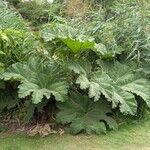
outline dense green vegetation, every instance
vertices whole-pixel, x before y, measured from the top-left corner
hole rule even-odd
[[[0,78],[0,110],[2,118],[17,118],[24,122],[53,123],[55,128],[61,125],[68,129],[70,133],[77,134],[83,132],[90,134],[94,133],[98,134],[117,129],[120,122],[125,121],[124,118],[138,120],[145,116],[150,107],[150,68],[149,64],[150,58],[150,3],[146,0],[140,1],[136,0],[92,1],[91,3],[82,1],[82,6],[78,1],[73,5],[75,10],[79,8],[79,4],[86,10],[84,13],[73,11],[74,13],[70,14],[71,3],[58,0],[51,4],[44,2],[39,3],[35,1],[26,3],[16,0],[5,2],[7,1],[0,0],[0,69],[1,73]]]

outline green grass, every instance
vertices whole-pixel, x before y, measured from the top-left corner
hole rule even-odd
[[[102,135],[98,136],[94,135],[86,136],[88,135],[81,135],[74,136],[67,134],[61,136],[57,135],[49,135],[51,136],[45,138],[37,137],[30,137],[26,135],[18,134],[20,135],[1,135],[0,138],[0,150],[150,150],[150,121],[145,121],[147,122],[136,123],[132,124],[124,125],[118,131],[114,131],[110,132],[106,135]]]

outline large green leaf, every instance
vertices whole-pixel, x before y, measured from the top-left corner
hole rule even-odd
[[[68,85],[66,81],[66,76],[63,71],[59,65],[55,63],[50,64],[38,58],[34,58],[34,57],[30,59],[29,60],[27,64],[22,64],[18,63],[14,64],[9,68],[7,70],[2,76],[5,80],[16,80],[21,81],[21,84],[19,86],[19,92],[18,90],[19,96],[20,98],[24,98],[27,96],[32,95],[32,99],[33,103],[37,104],[37,103],[41,102],[43,97],[45,97],[48,99],[53,95],[57,101],[65,101],[66,98]]]
[[[62,39],[63,42],[75,53],[76,53],[82,50],[88,49],[92,49],[94,46],[94,42],[89,40],[83,40],[85,41],[81,40],[68,38],[64,39]]]
[[[108,102],[101,99],[100,101],[96,102],[95,102],[87,97],[89,96],[83,95],[79,94],[81,93],[75,92],[71,92],[69,100],[63,103],[58,103],[57,105],[60,111],[57,115],[57,121],[62,123],[65,124],[71,123],[70,128],[71,133],[76,134],[82,131],[84,131],[89,134],[94,133],[99,134],[103,132],[106,132],[106,128],[105,123],[112,129],[116,129],[117,127],[117,125],[114,119],[108,115],[108,113],[111,114],[111,105],[108,104]]]
[[[55,39],[58,39],[64,43],[72,52],[76,53],[82,50],[89,49],[93,49],[95,44],[94,39],[90,37],[83,34],[82,33],[82,32],[76,29],[65,24],[61,24],[55,23],[56,24],[52,24],[46,27],[42,30],[42,37],[43,37],[45,41],[51,41]]]
[[[79,69],[75,67],[80,65],[77,62],[78,65],[74,65],[74,67],[69,68],[73,70],[80,75],[77,77],[76,84],[79,84],[81,89],[85,90],[88,89],[89,93],[88,94],[90,98],[94,98],[95,101],[98,101],[101,97],[101,95],[104,95],[107,100],[111,102],[112,102],[112,107],[115,108],[119,106],[121,112],[125,114],[132,114],[132,115],[136,114],[137,110],[137,103],[134,94],[135,94],[143,98],[143,99],[148,105],[149,107],[150,99],[150,95],[149,93],[150,89],[149,84],[150,86],[149,81],[140,77],[137,78],[137,75],[133,72],[131,68],[121,64],[117,63],[113,65],[110,66],[112,67],[106,67],[101,66],[101,70],[99,67],[99,71],[96,71],[89,73],[89,70],[86,74],[87,67],[90,69],[90,67],[86,65],[86,70],[84,70],[83,62],[80,66],[80,69]]]
[[[103,67],[103,69],[113,80],[116,84],[118,86],[123,90],[137,95],[141,97],[147,104],[150,108],[150,81],[145,78],[142,78],[144,77],[140,75],[140,72],[136,72],[136,68],[134,64],[128,65],[123,64],[119,63],[115,63],[108,69],[105,68],[107,67]]]

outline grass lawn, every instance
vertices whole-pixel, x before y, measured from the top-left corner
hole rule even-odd
[[[133,124],[128,125],[124,125],[118,131],[114,131],[110,132],[106,135],[102,135],[98,136],[94,135],[86,136],[88,135],[81,135],[74,136],[67,134],[61,136],[55,135],[49,135],[51,136],[45,138],[37,137],[30,137],[26,135],[0,135],[0,150],[150,150],[150,119],[149,121]]]

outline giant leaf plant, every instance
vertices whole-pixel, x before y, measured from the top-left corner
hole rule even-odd
[[[108,102],[102,99],[96,102],[95,102],[88,97],[87,95],[83,95],[79,93],[76,91],[70,93],[70,97],[69,98],[66,102],[62,103],[59,102],[57,105],[59,109],[59,113],[57,115],[57,122],[64,124],[66,124],[71,123],[70,128],[70,132],[74,134],[80,133],[80,132],[84,131],[89,134],[94,133],[98,134],[107,132],[106,131],[106,125],[108,125],[108,127],[112,129],[116,129],[117,128],[117,124],[116,122],[111,115],[112,115],[112,111],[111,106]]]
[[[76,53],[82,50],[89,49],[93,48],[95,43],[94,44],[94,39],[92,37],[82,34],[82,32],[81,31],[70,26],[66,24],[54,23],[49,25],[48,25],[42,30],[41,34],[44,40],[47,41],[57,40],[57,39],[61,41],[74,53]]]
[[[137,102],[135,96],[136,95],[140,96],[147,104],[150,108],[150,95],[149,93],[150,89],[150,85],[148,80],[137,75],[132,68],[129,67],[129,66],[118,63],[114,63],[113,65],[108,65],[104,67],[103,66],[102,64],[99,64],[100,68],[99,67],[94,70],[96,71],[93,71],[91,65],[90,67],[90,63],[81,61],[82,62],[78,62],[70,64],[69,67],[72,70],[78,75],[76,79],[75,83],[79,85],[81,90],[87,90],[88,88],[88,94],[89,98],[93,98],[95,102],[96,101],[100,101],[99,100],[103,94],[104,95],[106,99],[112,103],[112,108],[115,108],[119,106],[120,111],[124,114],[128,114],[135,115],[137,112]]]
[[[36,104],[40,103],[45,96],[48,99],[50,99],[53,95],[57,101],[65,101],[68,90],[68,84],[66,78],[67,77],[61,67],[56,63],[52,63],[52,64],[47,62],[42,59],[35,57],[32,58],[30,58],[29,61],[25,64],[18,63],[14,64],[5,71],[7,72],[4,72],[1,78],[3,78],[5,80],[13,80],[20,81],[21,83],[18,88],[19,89],[18,92],[20,98],[24,98],[31,95],[32,99],[32,102]]]

